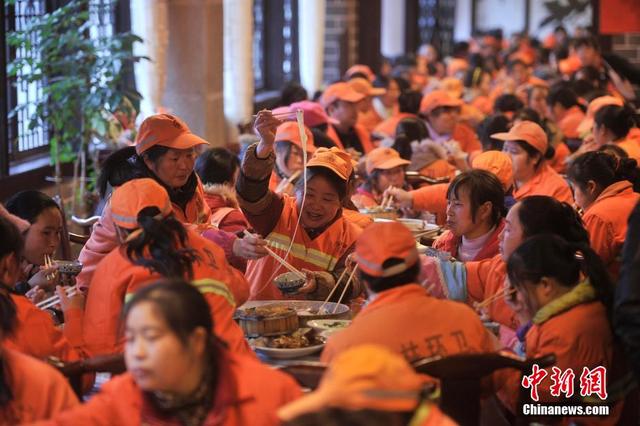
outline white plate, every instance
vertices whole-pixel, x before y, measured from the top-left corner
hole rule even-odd
[[[312,320],[307,322],[307,326],[308,326],[318,331],[331,330],[338,330],[343,329],[350,325],[351,321],[349,320],[333,320],[329,319],[327,320]],[[332,324],[336,324],[333,327]]]
[[[267,347],[255,346],[253,347],[255,351],[259,353],[275,359],[290,359],[302,357],[313,354],[320,351],[324,346],[324,344],[316,345],[302,348],[292,349],[271,348]]]
[[[397,222],[401,223],[407,227],[413,233],[419,233],[425,231],[437,231],[439,228],[439,226],[435,224],[431,224],[423,220],[419,219],[403,218],[399,218],[394,220],[390,219],[376,218],[373,222]]]

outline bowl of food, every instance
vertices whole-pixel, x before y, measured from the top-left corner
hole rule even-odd
[[[307,325],[318,332],[329,330],[333,331],[343,329],[349,326],[352,320],[330,319],[319,320],[315,320],[307,321]]]
[[[287,272],[277,276],[274,280],[274,283],[279,290],[286,294],[293,294],[297,293],[300,288],[306,283],[306,280],[298,274],[293,272]]]
[[[82,263],[77,260],[70,261],[64,260],[55,260],[55,263],[59,272],[59,273],[68,275],[77,276],[81,271],[83,266]]]
[[[293,332],[277,336],[267,337],[261,337],[249,340],[250,345],[260,354],[277,359],[289,359],[303,357],[320,351],[324,345],[324,339],[318,336],[312,328],[300,328]]]
[[[287,305],[275,303],[265,305],[261,305],[239,309],[236,311],[236,319],[247,337],[269,336],[290,333],[298,329],[299,325],[298,316],[295,309]]]

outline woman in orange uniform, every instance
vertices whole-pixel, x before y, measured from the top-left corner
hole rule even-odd
[[[68,382],[60,373],[50,366],[29,356],[8,347],[2,343],[0,347],[0,425],[12,425],[28,423],[47,419],[65,410],[70,409],[78,405],[78,401]],[[13,333],[17,324],[17,309],[11,297],[6,294],[4,290],[0,290],[0,342]],[[0,249],[0,262],[5,264],[11,254],[16,254],[4,238]],[[4,281],[12,279],[8,271],[3,270],[0,280]],[[0,227],[7,228],[7,222],[4,218],[0,218]],[[14,235],[2,235],[14,238],[18,233],[12,224]],[[13,272],[17,272],[16,266]]]
[[[10,300],[16,311],[16,323],[11,335],[4,336],[3,345],[31,356],[42,359],[53,356],[65,361],[75,361],[86,357],[82,335],[82,319],[83,299],[80,295],[68,300],[65,293],[60,291],[62,309],[64,313],[66,322],[63,331],[57,328],[50,313],[39,309],[25,296],[17,294],[15,290],[15,284],[21,275],[19,259],[23,248],[23,240],[17,228],[5,218],[0,217],[0,233],[3,237],[1,242],[2,252],[0,256],[0,281],[2,285],[1,293]]]
[[[124,317],[125,360],[128,372],[113,379],[85,404],[53,417],[47,425],[67,425],[71,424],[136,426],[141,424],[177,426],[182,425],[213,425],[236,426],[247,425],[274,426],[279,424],[276,415],[277,409],[302,395],[300,389],[291,378],[227,347],[215,333],[216,325],[208,302],[196,288],[181,280],[153,284],[137,292],[125,308]]]
[[[573,161],[568,172],[568,176],[573,188],[577,206],[584,210],[583,220],[590,237],[591,247],[600,257],[611,274],[612,280],[617,281],[620,264],[619,259],[627,232],[627,221],[633,209],[640,199],[640,194],[633,191],[633,186],[630,180],[637,166],[636,161],[631,159],[625,158],[618,159],[607,153],[598,151],[593,151],[581,155]]]
[[[206,297],[216,321],[216,332],[234,351],[248,351],[242,331],[232,319],[236,304],[241,305],[248,296],[248,286],[243,276],[226,262],[223,251],[216,245],[183,226],[173,215],[169,195],[156,181],[147,178],[129,181],[116,189],[111,200],[112,217],[122,244],[105,257],[98,266],[88,293],[84,321],[84,340],[92,354],[114,353],[122,350],[122,343],[118,338],[118,320],[126,298],[148,283],[161,277],[178,277],[190,280]]]
[[[453,257],[463,262],[472,261],[477,261],[493,257],[498,254],[498,237],[504,227],[504,216],[506,211],[504,205],[504,191],[501,183],[495,175],[483,170],[472,170],[459,174],[449,186],[447,193],[447,230],[434,241],[433,248],[450,253]]]
[[[533,358],[552,353],[557,357],[554,366],[564,372],[571,368],[575,376],[575,383],[585,383],[581,377],[586,369],[590,370],[600,367],[606,369],[605,393],[609,393],[610,398],[607,402],[613,405],[610,415],[605,418],[580,418],[578,424],[615,424],[622,410],[621,397],[612,395],[613,384],[626,373],[623,366],[613,362],[617,352],[608,312],[612,304],[612,284],[608,278],[606,270],[595,252],[586,245],[568,243],[560,237],[546,234],[532,237],[519,246],[510,257],[507,266],[509,283],[516,291],[512,302],[525,321],[530,321],[530,326],[524,338],[527,358]],[[499,395],[512,411],[516,411],[516,400],[521,393],[522,385],[520,374],[511,370],[503,370],[497,373],[496,383],[500,388]],[[550,387],[552,371],[550,367],[546,371],[549,378],[536,387],[541,403],[558,403],[559,397],[553,395]],[[574,395],[578,397],[583,389],[574,389]]]
[[[547,159],[553,158],[553,149],[549,148],[547,136],[543,129],[536,123],[529,121],[522,121],[515,124],[509,132],[497,133],[490,137],[505,141],[503,151],[511,156],[512,160],[515,186],[514,196],[518,201],[532,195],[544,195],[553,197],[562,202],[573,205],[573,197],[568,183],[548,165]]]
[[[464,301],[471,304],[480,302],[503,291],[506,277],[506,262],[511,254],[526,238],[536,235],[548,233],[558,235],[571,242],[588,244],[588,235],[582,224],[581,219],[572,207],[547,196],[530,196],[519,202],[510,209],[506,217],[504,230],[500,236],[500,254],[484,261],[463,263],[438,260],[432,257],[422,257],[424,274],[421,281],[426,286],[430,286],[433,295]],[[513,330],[521,325],[512,308],[508,307],[503,299],[499,299],[485,308],[489,318]]]
[[[383,200],[384,192],[390,187],[409,189],[405,179],[405,172],[406,166],[410,164],[408,160],[401,158],[397,151],[391,148],[385,147],[374,148],[367,156],[365,164],[367,176],[366,182],[361,185],[351,199],[358,208],[372,208],[380,205]]]
[[[285,193],[293,196],[295,184],[300,178],[302,171],[305,166],[303,159],[303,145],[297,123],[296,121],[287,121],[278,126],[275,137],[275,166],[269,182],[269,189],[277,193]],[[305,125],[304,129],[307,140],[307,152],[309,159],[315,150],[314,138],[312,133]]]
[[[273,170],[275,159],[274,151],[275,131],[280,122],[267,111],[261,111],[256,119],[256,130],[261,136],[260,142],[249,147],[244,158],[237,187],[240,205],[253,228],[268,241],[269,246],[294,267],[310,271],[308,283],[300,291],[307,294],[308,298],[323,299],[335,284],[336,274],[342,269],[347,256],[353,249],[355,241],[361,229],[342,216],[342,204],[348,193],[348,180],[352,173],[352,165],[350,155],[336,148],[328,149],[318,149],[307,165],[306,194],[303,205],[304,179],[300,179],[295,192],[296,196],[278,195],[268,189],[268,180]],[[272,282],[275,277],[287,271],[271,255],[248,263],[246,276],[251,286],[251,300],[281,299],[285,296]],[[352,295],[357,295],[358,291],[351,287]]]
[[[142,122],[137,135],[135,147],[127,147],[111,155],[120,158],[121,162],[114,161],[112,174],[122,174],[122,169],[129,168],[132,176],[127,176],[125,181],[137,177],[149,177],[154,179],[169,193],[175,217],[183,223],[200,225],[209,223],[211,212],[205,200],[202,185],[194,169],[197,146],[208,144],[205,140],[193,134],[185,123],[179,117],[169,114],[158,114],[149,117]],[[94,227],[90,238],[81,251],[79,258],[83,265],[83,269],[77,278],[79,288],[87,288],[99,261],[119,245],[118,240],[111,216],[111,207],[107,203],[98,222]],[[108,170],[103,170],[103,174],[107,174]]]

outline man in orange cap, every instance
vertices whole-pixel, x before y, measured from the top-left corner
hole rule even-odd
[[[357,123],[358,117],[358,103],[364,99],[366,95],[356,92],[348,83],[340,82],[331,85],[324,90],[320,102],[327,112],[330,117],[338,121],[338,124],[328,126],[327,134],[334,142],[336,146],[358,156],[358,157],[371,151],[374,147],[371,141],[369,133],[366,129]]]
[[[292,196],[295,183],[301,174],[305,165],[303,161],[304,157],[303,152],[305,145],[301,139],[301,134],[297,122],[293,121],[287,121],[278,126],[275,137],[275,148],[276,160],[275,167],[270,179],[269,185],[269,189],[277,193],[286,193]],[[304,125],[304,132],[306,136],[306,147],[308,158],[315,152],[314,137],[310,130]]]
[[[373,150],[367,155],[365,164],[367,176],[366,182],[357,189],[356,194],[352,195],[352,200],[358,208],[371,208],[379,205],[383,199],[383,195],[387,188],[392,187],[408,189],[405,179],[405,169],[411,162],[401,158],[398,152],[391,148],[387,147],[380,147]]]
[[[281,408],[278,412],[278,417],[285,422],[295,420],[299,424],[305,424],[305,420],[318,419],[317,423],[311,420],[307,423],[320,424],[324,409],[342,410],[346,413],[367,410],[379,420],[387,419],[387,424],[401,424],[408,413],[415,412],[410,425],[422,426],[439,425],[446,426],[455,424],[441,412],[436,406],[421,400],[420,394],[425,384],[425,378],[416,373],[406,360],[383,346],[364,344],[352,348],[339,355],[328,367],[318,388],[309,394]]]
[[[547,102],[553,118],[562,132],[565,138],[575,139],[579,137],[578,128],[579,124],[584,120],[585,116],[584,112],[579,106],[577,96],[573,90],[564,84],[558,84],[552,88],[547,98]]]
[[[358,120],[357,124],[365,128],[369,133],[372,132],[376,125],[382,122],[382,117],[380,117],[374,108],[372,103],[373,97],[384,95],[387,91],[383,88],[374,87],[369,80],[362,78],[351,78],[348,82],[352,89],[365,96],[359,104]]]
[[[328,362],[335,360],[336,356],[351,347],[367,343],[382,345],[397,353],[401,354],[410,362],[423,358],[473,352],[490,352],[495,350],[491,337],[471,308],[463,304],[431,297],[426,289],[417,283],[420,265],[415,239],[407,227],[397,222],[385,223],[375,223],[366,228],[356,242],[355,256],[360,276],[370,296],[370,301],[356,317],[348,328],[330,337],[321,356],[321,361]]]
[[[573,195],[567,182],[556,172],[550,166],[547,160],[551,158],[547,136],[543,129],[536,123],[524,120],[517,123],[507,132],[496,133],[491,135],[492,138],[505,141],[502,151],[511,156],[513,169],[513,174],[515,187],[514,196],[518,201],[528,196],[535,195],[545,195],[555,198],[559,201],[573,205]]]
[[[444,144],[452,157],[456,160],[466,160],[466,154],[468,155],[481,150],[481,144],[475,132],[467,125],[460,122],[460,112],[463,102],[459,99],[453,98],[450,94],[443,90],[435,90],[423,97],[420,106],[420,113],[425,117],[430,136],[430,139],[438,143]],[[450,141],[457,142],[458,147],[451,143]]]

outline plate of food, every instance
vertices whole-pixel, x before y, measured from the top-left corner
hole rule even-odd
[[[374,206],[376,207],[372,207],[359,209],[360,213],[367,215],[375,219],[394,219],[398,217],[398,212],[396,208],[390,207]]]
[[[318,336],[312,328],[301,328],[292,333],[269,337],[261,337],[249,340],[250,345],[260,354],[276,359],[289,359],[303,357],[320,351],[324,346],[324,339]]]
[[[288,307],[294,309],[298,317],[300,327],[304,327],[308,321],[316,319],[350,319],[350,309],[348,305],[329,302],[324,305],[322,301],[302,300],[272,300],[270,301],[251,301],[247,302],[238,309],[241,310],[263,306],[275,305]]]

